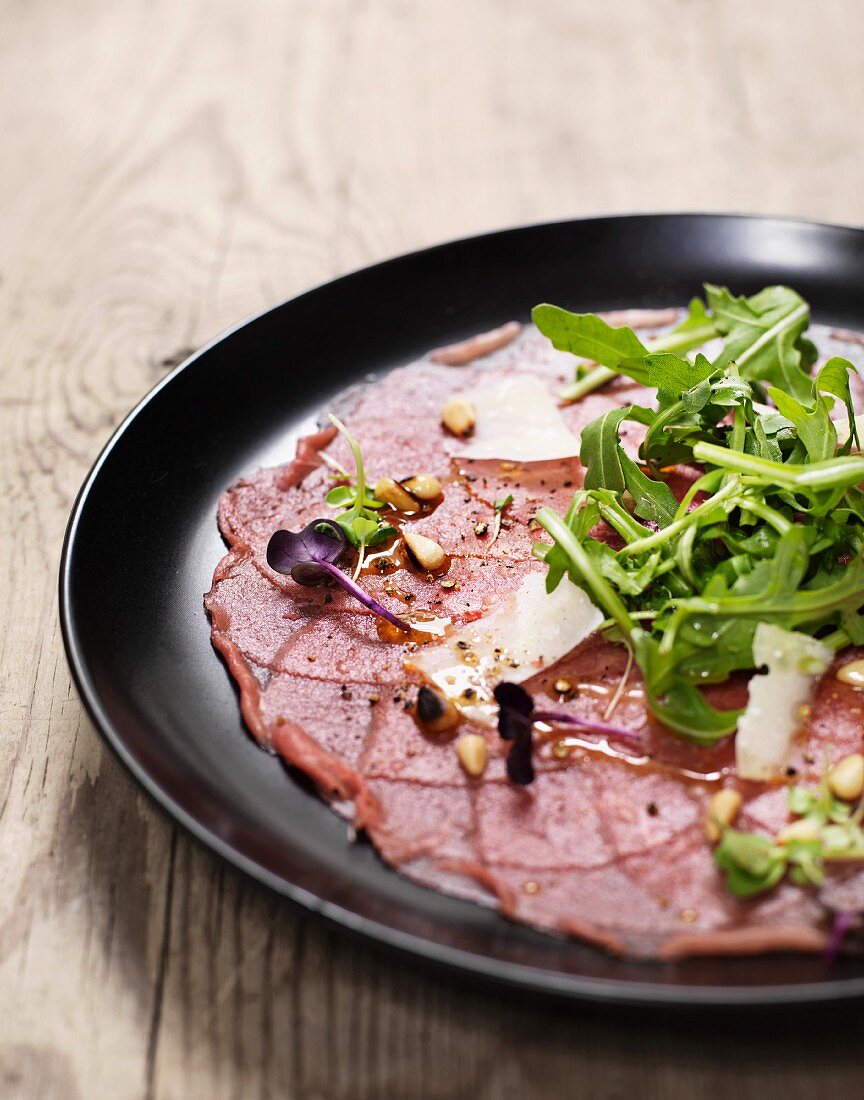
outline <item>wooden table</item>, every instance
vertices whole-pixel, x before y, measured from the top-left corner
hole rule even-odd
[[[516,223],[614,211],[721,209],[795,214],[848,223],[864,223],[864,10],[858,0],[629,0],[435,0],[257,0],[82,0],[78,3],[2,0],[0,41],[0,331],[2,488],[0,570],[0,1095],[66,1097],[522,1098],[527,1096],[800,1098],[860,1095],[864,1010],[832,1010],[830,1026],[770,1014],[723,1023],[531,1005],[422,971],[311,919],[234,871],[182,834],[146,800],[100,741],[71,687],[58,630],[55,586],[62,531],[77,488],[98,451],[126,410],[176,362],[226,325],[341,271],[443,239]]]

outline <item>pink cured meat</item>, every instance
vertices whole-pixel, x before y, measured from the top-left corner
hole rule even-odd
[[[219,526],[229,546],[204,602],[211,617],[213,642],[239,685],[243,718],[256,740],[308,774],[333,806],[365,831],[386,862],[422,884],[488,905],[538,928],[587,940],[614,952],[646,958],[673,958],[702,953],[748,954],[775,949],[813,951],[824,946],[830,907],[864,909],[864,872],[853,868],[815,892],[784,884],[767,896],[745,903],[727,895],[702,832],[707,801],[721,783],[738,786],[745,798],[740,827],[774,831],[786,821],[785,788],[737,782],[729,773],[733,755],[729,740],[711,749],[697,748],[670,735],[648,717],[637,671],[632,672],[614,721],[644,734],[644,747],[635,758],[576,737],[566,752],[549,741],[536,750],[537,779],[528,789],[509,785],[504,768],[506,747],[491,730],[462,726],[487,738],[490,763],[481,779],[467,778],[451,745],[422,735],[411,714],[418,683],[404,671],[405,646],[379,639],[375,618],[338,589],[302,587],[269,569],[265,555],[268,538],[279,526],[295,530],[328,510],[322,501],[330,481],[319,450],[348,466],[348,448],[328,429],[300,441],[294,462],[240,480],[226,491],[219,504]],[[456,475],[447,456],[438,412],[446,398],[497,372],[532,371],[556,390],[572,376],[572,359],[556,352],[531,328],[496,353],[455,369],[424,360],[362,390],[348,418],[371,472],[401,478],[424,470],[446,480],[444,503],[413,525],[450,551],[452,587],[408,569],[364,579],[363,584],[397,612],[420,607],[460,623],[476,619],[541,566],[529,553],[537,533],[530,519],[544,503],[564,511],[581,476],[578,460],[564,460],[514,468],[498,462],[470,462]],[[862,749],[863,697],[828,672],[817,691],[808,728],[793,762],[799,781],[812,782],[825,762]],[[583,688],[557,706],[587,717],[600,717],[624,670],[624,650],[595,637],[525,685],[538,694],[555,695],[552,685],[562,677]],[[624,378],[561,412],[575,431],[608,408],[650,397]],[[509,492],[515,498],[496,543],[474,533],[477,523],[492,521],[494,499]],[[741,680],[714,690],[739,706],[747,685]]]

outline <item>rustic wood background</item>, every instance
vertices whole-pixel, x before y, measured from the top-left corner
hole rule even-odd
[[[858,0],[434,0],[76,0],[0,0],[0,372],[0,478],[0,1096],[9,1097],[523,1098],[528,1096],[805,1098],[860,1095],[864,1009],[831,1010],[827,1028],[807,1014],[719,1022],[534,1006],[390,959],[285,904],[192,843],[151,807],[100,741],[70,685],[57,624],[55,581],[64,522],[87,467],[125,411],[185,353],[239,318],[352,267],[440,240],[509,224],[614,211],[721,209],[795,214],[848,223],[864,223],[864,8]]]

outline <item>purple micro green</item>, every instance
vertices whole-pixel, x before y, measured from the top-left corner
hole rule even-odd
[[[574,726],[586,731],[635,742],[641,742],[641,735],[633,731],[603,722],[599,722],[561,712],[551,711],[534,711],[534,721],[540,721],[552,724],[564,724]]]
[[[533,782],[535,773],[532,758],[533,736],[533,699],[520,685],[510,682],[501,682],[494,689],[494,697],[499,706],[498,727],[499,734],[504,740],[513,741],[506,763],[508,778],[516,785],[525,786]]]
[[[502,739],[514,742],[507,758],[507,773],[511,781],[519,785],[531,784],[534,777],[532,754],[534,723],[540,721],[552,724],[562,724],[574,726],[585,731],[635,742],[641,741],[641,735],[624,728],[556,711],[536,711],[531,695],[520,685],[510,682],[501,682],[495,688],[493,694],[499,706],[498,731]]]
[[[833,966],[841,949],[844,940],[850,931],[854,921],[854,915],[850,912],[841,911],[836,913],[826,946],[822,956],[823,967],[827,970]]]
[[[342,528],[336,523],[328,519],[314,520],[298,533],[278,529],[270,538],[267,549],[267,564],[277,572],[290,575],[295,582],[304,586],[315,586],[329,579],[334,580],[364,606],[400,629],[408,632],[409,626],[367,593],[337,566],[347,548],[348,540]]]

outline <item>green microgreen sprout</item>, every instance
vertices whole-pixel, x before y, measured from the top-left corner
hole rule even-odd
[[[861,825],[864,801],[856,807],[832,794],[825,778],[814,790],[795,785],[789,789],[787,798],[789,810],[802,822],[809,825],[810,829],[791,829],[785,836],[783,829],[774,839],[725,827],[715,851],[715,860],[724,873],[725,886],[737,897],[750,897],[769,890],[787,874],[793,883],[800,886],[818,886],[824,881],[827,863],[861,861],[864,857],[864,832]]]
[[[786,847],[758,834],[739,831],[726,826],[714,853],[716,863],[725,872],[724,879],[727,889],[735,896],[745,898],[767,891],[777,884],[786,872],[790,853]]]
[[[496,540],[500,532],[501,528],[503,514],[513,501],[513,494],[508,494],[494,500],[494,510],[493,533],[488,545],[491,546]]]
[[[380,544],[396,534],[396,530],[377,514],[385,505],[368,491],[362,453],[358,443],[338,418],[330,413],[329,418],[331,422],[345,438],[352,452],[355,464],[355,477],[353,482],[337,485],[328,492],[325,502],[332,507],[346,509],[335,517],[335,521],[344,532],[349,542],[359,553],[352,578],[357,579],[363,566],[366,548]]]

